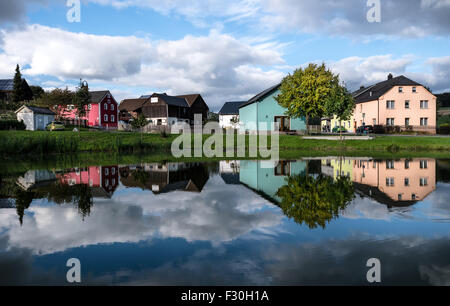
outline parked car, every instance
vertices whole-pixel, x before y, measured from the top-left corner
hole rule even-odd
[[[372,126],[361,126],[357,128],[356,133],[359,134],[373,134],[374,132],[374,127]]]
[[[342,132],[343,133],[347,133],[347,129],[344,127],[339,127],[337,126],[333,128],[332,132],[334,133],[338,133]]]
[[[61,122],[55,122],[57,121],[50,123],[46,126],[46,130],[49,131],[64,131],[65,129],[65,127],[63,123]]]

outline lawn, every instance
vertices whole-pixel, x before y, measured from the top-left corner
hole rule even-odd
[[[149,152],[169,152],[173,141],[178,135],[145,134],[122,132],[82,131],[78,133],[69,131],[55,132],[11,131],[0,131],[0,153],[4,156],[23,154],[39,155],[57,153],[92,152],[124,152],[128,153]],[[418,152],[440,152],[440,154],[450,154],[450,138],[420,136],[412,137],[379,136],[372,140],[351,140],[343,141],[317,140],[305,140],[299,136],[280,135],[280,156],[290,151],[296,151],[318,153],[328,155],[331,151],[342,155],[375,152],[379,153]],[[210,135],[203,135],[203,140],[207,139]]]

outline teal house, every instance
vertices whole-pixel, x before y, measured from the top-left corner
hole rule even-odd
[[[306,173],[307,163],[304,161],[280,161],[276,162],[272,161],[264,161],[240,161],[240,170],[239,179],[242,184],[254,191],[257,192],[273,203],[277,205],[280,201],[276,194],[280,188],[286,185],[286,180],[289,176],[298,175],[302,175]]]
[[[242,132],[252,132],[264,130],[267,131],[274,131],[274,123],[278,123],[279,131],[286,132],[292,131],[299,132],[306,131],[306,118],[301,118],[293,119],[285,115],[286,109],[281,107],[275,99],[280,93],[279,89],[282,83],[280,83],[260,93],[245,103],[240,106],[239,111],[240,121],[241,123],[240,128]],[[265,127],[261,127],[261,123],[265,123]]]

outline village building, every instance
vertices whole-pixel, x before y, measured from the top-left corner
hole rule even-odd
[[[238,128],[239,124],[239,107],[247,102],[245,101],[241,101],[237,102],[226,102],[223,106],[219,112],[219,123],[221,127],[225,129],[230,128]]]
[[[373,126],[396,127],[401,130],[405,130],[435,134],[436,132],[436,97],[426,87],[404,76],[393,77],[391,73],[387,80],[368,87],[361,88],[353,94],[356,105],[354,113],[353,128],[354,132],[358,127],[365,126]]]
[[[37,107],[29,106],[24,105],[15,112],[17,116],[17,121],[23,121],[26,127],[26,130],[34,131],[41,130],[45,130],[47,125],[53,122],[56,114],[52,111],[46,108]]]
[[[62,119],[74,121],[75,124],[78,120],[82,120],[84,125],[92,127],[107,129],[118,129],[118,104],[108,89],[104,91],[90,91],[91,101],[86,107],[86,115],[81,118],[78,118],[76,109],[74,105],[59,106],[59,113]]]
[[[286,109],[279,105],[275,99],[280,93],[279,87],[280,89],[281,84],[278,84],[260,93],[251,99],[246,103],[242,104],[239,109],[240,123],[240,129],[245,132],[270,131],[274,131],[274,123],[278,123],[278,130],[281,132],[291,132],[304,133],[306,130],[306,118],[291,118],[284,113],[286,113]],[[261,127],[261,124],[265,125],[265,127]]]

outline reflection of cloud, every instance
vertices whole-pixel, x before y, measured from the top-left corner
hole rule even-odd
[[[369,258],[378,258],[381,262],[382,285],[449,284],[450,280],[450,262],[447,255],[450,244],[449,237],[431,240],[425,240],[419,237],[404,237],[400,239],[389,239],[381,241],[353,239],[324,241],[319,244],[311,243],[305,244],[295,247],[291,245],[279,246],[268,248],[264,254],[265,261],[270,262],[266,267],[268,273],[276,284],[289,285],[298,285],[302,284],[315,285],[327,285],[331,284],[348,285],[367,285],[366,274],[368,270],[366,263]]]
[[[218,243],[232,240],[250,232],[264,229],[263,236],[270,235],[270,229],[281,223],[282,215],[276,210],[265,208],[266,202],[250,191],[240,186],[242,192],[236,192],[233,186],[226,186],[218,176],[210,180],[201,194],[181,192],[176,192],[156,196],[149,191],[119,188],[112,200],[96,200],[89,216],[83,221],[73,206],[31,206],[25,218],[23,228],[18,225],[16,214],[9,214],[7,218],[3,216],[10,239],[9,243],[10,247],[30,248],[35,254],[47,254],[72,248],[103,243],[139,242],[157,236],[183,238],[189,241],[203,240]]]

